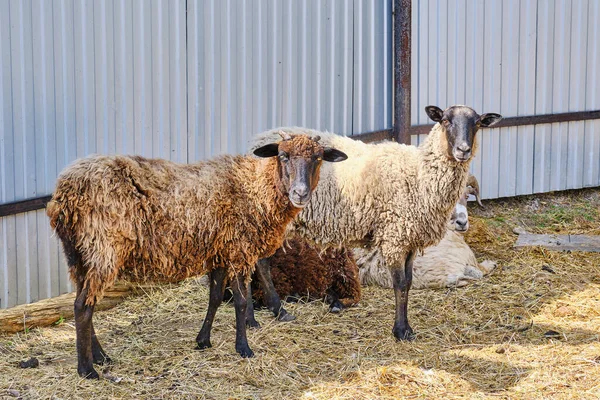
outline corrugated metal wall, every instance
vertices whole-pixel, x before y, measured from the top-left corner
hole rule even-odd
[[[57,175],[71,160],[92,153],[133,153],[185,162],[206,158],[215,154],[244,152],[250,135],[280,125],[300,125],[348,135],[391,127],[391,2],[363,0],[294,1],[266,0],[187,0],[118,0],[98,1],[0,0],[0,191],[0,204],[51,193]],[[0,309],[72,291],[62,253],[48,225],[44,210],[0,218]]]
[[[431,123],[423,111],[425,105],[434,104],[443,108],[455,104],[467,104],[482,112],[500,112],[504,117],[600,109],[600,29],[600,2],[593,0],[428,0],[413,3],[412,74],[412,125]],[[480,149],[471,169],[480,179],[484,199],[600,185],[600,120],[484,130],[480,135]],[[418,143],[424,139],[413,137],[413,143]]]
[[[188,59],[189,95],[188,99],[189,159],[194,160],[226,152],[246,152],[248,139],[254,134],[276,126],[297,125],[349,135],[391,127],[391,1],[327,0],[323,1],[263,0],[256,1],[208,0],[188,3]]]

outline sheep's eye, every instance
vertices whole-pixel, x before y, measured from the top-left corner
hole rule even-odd
[[[289,158],[287,154],[285,153],[280,153],[279,156],[280,160],[284,162],[287,162]]]

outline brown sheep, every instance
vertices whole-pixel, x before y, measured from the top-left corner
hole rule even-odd
[[[76,285],[75,316],[79,375],[88,378],[99,378],[92,362],[100,364],[111,361],[98,342],[92,322],[94,306],[116,278],[125,278],[135,282],[148,281],[176,282],[191,276],[209,273],[211,282],[209,304],[205,321],[196,339],[199,348],[211,347],[210,336],[213,319],[223,296],[223,282],[226,277],[233,283],[236,312],[236,351],[243,357],[253,356],[246,337],[246,302],[251,275],[259,258],[270,256],[282,245],[286,226],[308,202],[317,184],[322,160],[336,162],[346,159],[345,153],[319,145],[318,139],[300,135],[282,134],[284,141],[264,145],[253,152],[263,160],[250,156],[224,156],[190,165],[136,156],[92,156],[77,160],[60,174],[54,194],[46,209],[51,225],[61,239],[68,263],[71,278]]]

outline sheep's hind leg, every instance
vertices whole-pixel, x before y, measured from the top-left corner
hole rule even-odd
[[[78,359],[78,374],[82,377],[89,379],[99,379],[99,375],[93,367],[92,336],[92,321],[94,306],[86,305],[86,301],[88,293],[88,289],[84,288],[84,284],[81,280],[77,286],[77,294],[74,306],[74,310],[76,330],[76,343]]]
[[[196,339],[198,349],[203,349],[212,347],[210,340],[212,326],[216,312],[223,299],[224,291],[224,282],[226,274],[226,270],[223,268],[215,268],[209,273],[210,283],[210,290],[208,310],[202,327]]]
[[[91,328],[91,343],[92,349],[93,363],[99,365],[112,364],[112,360],[103,349],[100,344],[97,338],[94,327],[92,321]]]
[[[248,344],[246,332],[247,303],[249,298],[248,285],[245,283],[246,279],[240,273],[232,282],[232,286],[234,294],[234,300],[236,319],[236,342],[235,347],[237,352],[244,358],[249,358],[255,356]]]
[[[285,310],[274,286],[270,270],[270,259],[262,259],[257,262],[256,270],[264,295],[264,301],[267,307],[279,321],[289,322],[296,319],[296,317]]]
[[[255,328],[260,328],[260,326],[259,322],[255,319],[254,306],[252,298],[252,292],[250,283],[248,283],[247,288],[247,305],[246,320],[246,324],[248,327]]]
[[[414,252],[410,252],[407,256],[403,267],[392,269],[392,276],[396,302],[396,310],[395,321],[393,329],[393,333],[397,340],[414,340],[414,334],[412,329],[409,324],[407,315],[408,295],[412,282],[412,267],[414,256]]]

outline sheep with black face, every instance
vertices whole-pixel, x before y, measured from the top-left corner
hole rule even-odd
[[[477,148],[476,132],[481,128],[491,127],[503,118],[498,114],[479,114],[469,107],[459,105],[443,110],[434,106],[425,107],[428,116],[436,122],[425,142],[419,147],[387,142],[376,144],[367,144],[334,134],[314,131],[308,133],[321,136],[323,142],[342,150],[352,159],[351,163],[322,168],[321,185],[316,189],[311,202],[293,221],[290,234],[299,235],[319,245],[378,248],[391,274],[396,298],[396,312],[393,334],[399,340],[411,339],[414,335],[407,318],[408,295],[412,282],[412,265],[415,253],[439,242],[445,233],[448,219],[467,182],[470,162]],[[279,299],[266,293],[265,297],[274,313],[284,314]],[[276,133],[271,130],[256,137],[254,143],[255,148],[271,140]],[[261,260],[258,267],[266,275],[268,271],[268,260]],[[284,128],[284,131],[294,132],[297,128]]]

